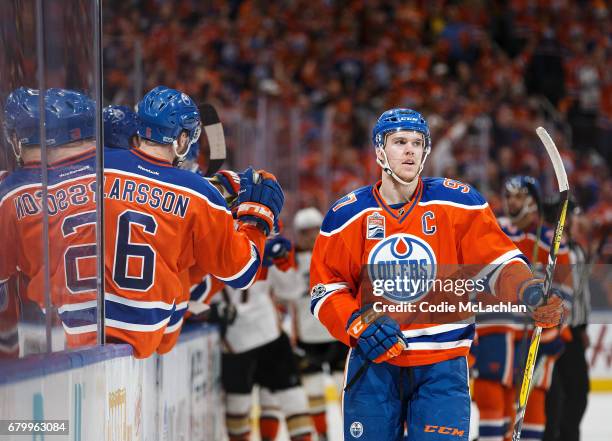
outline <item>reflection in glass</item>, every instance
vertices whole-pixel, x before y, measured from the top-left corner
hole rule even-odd
[[[7,0],[2,2],[3,13],[0,17],[0,78],[0,124],[4,131],[0,141],[0,224],[0,354],[0,358],[73,348],[96,343],[97,262],[95,229],[96,221],[95,103],[90,97],[94,89],[93,4],[91,0]],[[45,145],[41,146],[40,133],[43,118]]]
[[[54,326],[63,328],[67,347],[75,347],[96,343],[96,257],[95,234],[95,177],[94,104],[91,99],[80,93],[63,89],[47,89],[45,96],[45,128],[48,157],[47,209],[49,237],[53,238],[49,243],[49,287]],[[4,281],[2,291],[8,308],[3,323],[12,323],[18,312],[16,298],[19,293],[24,307],[23,327],[24,332],[22,354],[42,351],[42,347],[34,348],[37,342],[41,347],[46,332],[41,314],[46,311],[45,294],[45,266],[39,244],[41,239],[43,220],[39,127],[39,91],[21,87],[10,94],[5,107],[5,133],[20,166],[2,181],[0,197],[0,239],[11,252],[3,253],[0,259],[0,280]],[[63,349],[62,338],[57,338],[53,348]],[[25,289],[21,292],[17,291],[20,279]],[[16,349],[11,347],[10,353],[14,355]],[[55,330],[58,337],[63,334]]]

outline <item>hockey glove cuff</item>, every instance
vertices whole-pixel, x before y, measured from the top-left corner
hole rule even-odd
[[[370,308],[364,312],[360,311],[355,311],[348,320],[347,327],[347,332],[352,338],[356,340],[356,344],[366,357],[376,363],[380,363],[400,355],[407,346],[399,326],[397,322],[389,317],[376,312]]]
[[[265,236],[269,235],[274,223],[274,216],[271,210],[267,206],[252,202],[246,202],[239,205],[237,211],[237,218],[242,221],[250,220],[255,222],[257,226],[264,230]]]

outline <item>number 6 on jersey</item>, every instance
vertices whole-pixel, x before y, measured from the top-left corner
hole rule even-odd
[[[126,210],[118,216],[117,233],[117,238],[115,248],[115,260],[113,266],[113,279],[120,288],[136,291],[146,291],[153,285],[154,280],[156,252],[150,245],[133,243],[131,242],[133,229],[139,229],[145,234],[155,235],[157,228],[157,223],[153,216],[144,213],[131,210]],[[129,275],[130,262],[134,260],[138,261],[140,269],[140,276]]]

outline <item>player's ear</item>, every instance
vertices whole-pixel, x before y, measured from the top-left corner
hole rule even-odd
[[[180,154],[186,153],[185,152],[188,147],[189,140],[189,136],[187,131],[183,130],[180,134],[178,140],[178,146],[177,153]]]
[[[380,147],[376,147],[375,150],[376,155],[378,160],[382,162],[384,162],[383,150],[384,149]]]

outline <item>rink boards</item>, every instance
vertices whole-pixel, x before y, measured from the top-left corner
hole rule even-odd
[[[53,440],[88,441],[115,441],[210,440],[223,439],[223,411],[221,402],[219,337],[215,328],[199,328],[192,330],[185,330],[178,345],[163,357],[155,356],[145,360],[133,359],[130,346],[113,345],[72,352],[32,357],[28,360],[5,364],[0,372],[0,414],[4,419],[69,420],[70,433],[66,436],[53,436]],[[592,392],[612,391],[612,325],[605,323],[610,316],[604,317],[594,316],[589,328],[590,346],[586,355],[590,370]],[[44,439],[44,437],[3,436],[7,440]],[[335,401],[337,397],[330,395],[329,399]]]
[[[612,313],[599,314],[595,313],[590,318],[591,324],[588,325],[588,333],[590,342],[590,346],[587,350],[586,357],[589,368],[589,373],[591,381],[591,390],[595,392],[604,391],[612,392]]]
[[[221,401],[219,336],[215,328],[200,328],[183,333],[180,341],[171,353],[142,360],[135,360],[128,345],[111,345],[72,352],[33,357],[28,362],[21,361],[5,365],[0,373],[0,413],[1,419],[69,420],[69,435],[53,436],[53,440],[88,441],[123,441],[206,440],[223,439],[224,421]],[[26,439],[22,434],[0,438],[18,441]],[[28,439],[45,439],[37,436]]]

